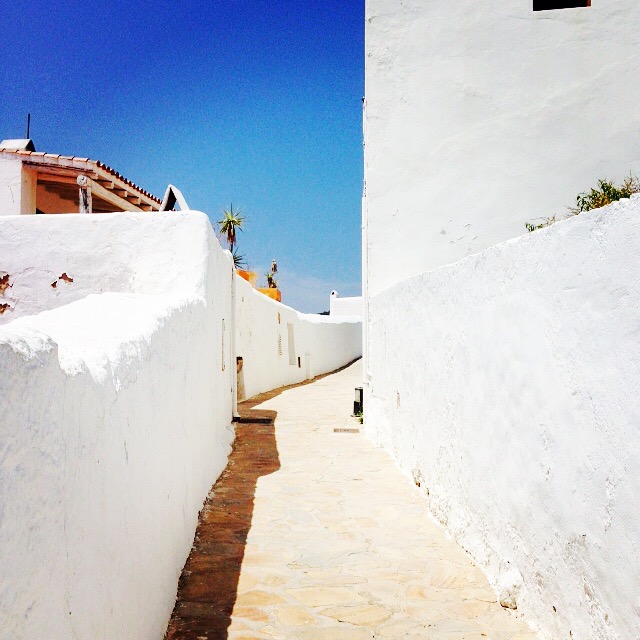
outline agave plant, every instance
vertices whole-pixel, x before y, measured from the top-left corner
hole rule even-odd
[[[238,230],[242,231],[242,228],[245,218],[241,215],[242,211],[238,210],[234,212],[232,203],[229,210],[223,209],[223,219],[217,222],[220,230],[220,234],[225,237],[230,249],[233,255],[237,239],[237,232]]]
[[[239,254],[237,248],[232,254],[235,269],[239,269],[247,266],[246,256]]]

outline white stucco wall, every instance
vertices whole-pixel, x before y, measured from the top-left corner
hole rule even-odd
[[[621,179],[632,171],[640,174],[640,85],[636,80],[640,57],[637,41],[640,19],[636,0],[596,1],[588,8],[532,12],[532,0],[503,0],[499,2],[433,0],[366,0],[366,34],[365,178],[363,271],[365,292],[375,295],[397,282],[524,233],[524,222],[565,212],[578,193],[596,185],[597,178]]]
[[[230,350],[223,351],[223,321],[231,319],[231,261],[221,250],[205,215],[191,212],[151,216],[140,214],[0,218],[1,258],[18,279],[10,294],[16,301],[16,315],[38,310],[38,302],[52,310],[18,318],[0,328],[0,618],[1,639],[51,638],[81,640],[162,638],[174,603],[177,581],[189,551],[203,499],[225,465],[233,435],[230,425],[235,364]],[[61,298],[51,298],[46,270],[65,271],[75,278]]]
[[[0,154],[0,216],[27,214],[35,214],[36,173],[28,171],[23,171],[22,164],[19,158]]]
[[[419,482],[435,515],[477,560],[497,585],[519,573],[524,578],[517,606],[544,631],[543,637],[616,640],[636,638],[640,624],[640,509],[640,403],[637,389],[640,371],[640,197],[562,222],[410,279],[373,298],[370,303],[370,365],[373,375],[365,400],[365,431],[393,453],[401,466]]]
[[[330,317],[313,314],[304,314],[271,299],[252,288],[250,284],[241,278],[236,276],[236,352],[243,360],[244,397],[249,398],[257,394],[277,387],[296,383],[334,370],[362,356],[362,321],[356,318],[342,318],[335,320]],[[288,324],[292,327],[294,352],[290,351]]]
[[[330,316],[335,317],[342,317],[347,316],[357,318],[362,318],[363,314],[363,300],[361,296],[357,297],[340,297],[336,292],[332,292],[330,296]]]
[[[234,274],[230,256],[220,248],[205,214],[193,211],[150,215],[142,213],[0,217],[0,276],[8,275],[8,287],[0,293],[0,302],[11,306],[0,318],[0,500],[0,640],[47,637],[74,640],[162,638],[173,606],[178,578],[191,546],[198,514],[209,489],[224,467],[233,437],[231,425],[236,379],[235,352],[245,359],[244,378],[249,396],[338,368],[361,355],[361,322],[301,314],[264,296]]]

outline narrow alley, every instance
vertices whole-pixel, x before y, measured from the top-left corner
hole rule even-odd
[[[474,566],[467,554],[430,518],[425,500],[384,451],[374,447],[360,431],[361,427],[351,415],[354,387],[361,383],[361,362],[306,384],[267,393],[242,404],[243,422],[237,425],[237,438],[229,465],[212,490],[200,518],[195,543],[180,580],[178,598],[166,636],[167,640],[269,639],[336,640],[402,639],[457,640],[535,640],[536,636],[514,612],[502,609],[482,572]]]

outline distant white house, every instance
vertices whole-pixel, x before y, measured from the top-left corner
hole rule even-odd
[[[363,312],[363,300],[361,296],[357,297],[347,297],[341,298],[337,291],[333,290],[330,295],[330,317],[341,316],[357,318],[362,318]]]

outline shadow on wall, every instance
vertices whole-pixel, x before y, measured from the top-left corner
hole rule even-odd
[[[309,384],[347,368],[360,358],[336,370],[309,380],[261,394],[241,403],[238,407],[242,422],[236,424],[236,437],[227,467],[213,487],[201,512],[193,546],[179,581],[177,599],[164,640],[226,640],[237,595],[237,590],[247,538],[251,527],[257,479],[280,470],[280,462],[275,435],[276,411],[255,408],[287,390]],[[265,419],[270,419],[270,424],[260,423]]]

